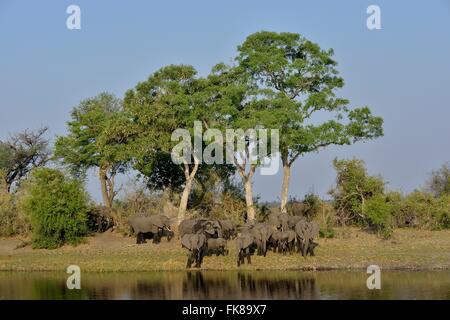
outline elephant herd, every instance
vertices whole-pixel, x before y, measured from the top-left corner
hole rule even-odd
[[[188,257],[186,268],[191,268],[192,264],[196,267],[200,267],[205,256],[218,255],[229,255],[227,241],[235,239],[238,267],[246,261],[251,264],[251,255],[265,256],[269,250],[283,254],[298,252],[304,257],[308,255],[314,256],[314,250],[318,244],[313,240],[319,235],[319,225],[315,222],[308,221],[305,217],[292,215],[285,213],[271,213],[266,218],[266,222],[249,222],[239,227],[230,220],[188,219],[181,221],[178,228],[178,232],[182,247],[188,250]],[[144,243],[146,239],[153,239],[153,243],[159,243],[164,236],[169,242],[174,236],[169,218],[163,215],[155,215],[147,217],[133,217],[128,221],[136,235],[136,244]]]

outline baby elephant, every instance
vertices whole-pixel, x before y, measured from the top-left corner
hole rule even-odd
[[[223,238],[210,238],[208,239],[207,240],[207,255],[217,254],[216,255],[216,256],[223,255],[223,256],[228,255],[229,251],[227,248],[227,241]]]

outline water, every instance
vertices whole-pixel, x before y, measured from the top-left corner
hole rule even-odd
[[[446,299],[450,299],[450,271],[430,271],[424,272],[382,271],[382,290],[368,290],[366,286],[367,274],[363,271],[323,271],[319,272],[285,271],[219,272],[214,271],[118,273],[83,273],[81,279],[81,290],[69,290],[66,286],[67,274],[48,272],[0,272],[0,299],[163,299]]]

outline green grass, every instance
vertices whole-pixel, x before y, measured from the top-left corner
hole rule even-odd
[[[383,269],[450,269],[450,231],[426,231],[402,229],[395,230],[393,238],[389,240],[382,240],[371,234],[352,228],[338,228],[334,239],[319,239],[319,246],[316,250],[316,256],[304,258],[297,254],[291,255],[282,255],[269,252],[267,257],[252,256],[252,265],[245,264],[239,268],[243,270],[313,270],[336,269],[356,269],[365,268],[371,264],[377,264]],[[0,270],[19,271],[63,271],[71,264],[79,265],[83,271],[107,272],[114,271],[166,271],[185,270],[186,250],[182,249],[177,238],[170,243],[134,245],[134,239],[107,232],[89,239],[87,243],[74,247],[68,246],[53,250],[34,250],[29,247],[11,250],[11,243],[14,239],[0,239]],[[236,256],[233,242],[230,242],[230,256],[206,257],[201,269],[218,270],[236,270]],[[9,248],[5,247],[9,240]]]

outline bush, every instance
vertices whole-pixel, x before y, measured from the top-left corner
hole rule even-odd
[[[386,201],[386,197],[382,195],[378,195],[371,198],[364,202],[363,208],[363,212],[367,220],[368,225],[372,228],[381,236],[385,238],[389,238],[392,233],[392,215],[391,217],[392,208],[390,203]]]
[[[339,160],[335,159],[333,162],[334,167],[337,172],[337,177],[336,186],[330,192],[334,200],[334,204],[337,212],[340,224],[345,225],[349,223],[355,223],[366,224],[362,210],[362,204],[369,199],[384,193],[385,183],[381,177],[368,175],[363,161],[358,159],[346,160]]]
[[[176,217],[178,209],[173,205],[172,200],[173,195],[169,191],[165,193],[151,193],[146,190],[144,186],[134,186],[131,192],[126,193],[123,199],[115,202],[114,207],[114,211],[116,212],[114,224],[117,230],[124,235],[132,235],[133,233],[128,223],[129,218],[136,215],[143,216],[148,216],[156,214],[163,214],[171,218]]]
[[[27,187],[27,194],[24,200],[24,207],[29,213],[31,217],[32,233],[32,243],[34,248],[47,248],[49,249],[59,247],[65,243],[78,244],[87,233],[88,198],[83,188],[82,184],[79,180],[66,177],[63,173],[55,169],[41,168],[34,171]]]
[[[336,212],[332,205],[323,201],[320,201],[314,220],[318,222],[320,227],[320,237],[327,238],[332,238],[335,236],[335,232],[334,228],[336,224],[337,219]]]
[[[29,232],[31,227],[30,222],[29,216],[26,215],[20,207],[20,193],[12,194],[7,192],[1,182],[4,180],[0,178],[0,236],[5,236],[22,235],[26,236]]]
[[[445,164],[438,170],[432,172],[429,181],[427,181],[427,189],[431,192],[437,197],[445,196],[446,195],[450,195],[450,162]]]
[[[220,204],[213,207],[211,211],[211,217],[218,219],[228,219],[232,220],[235,224],[241,224],[245,222],[244,218],[246,211],[246,205],[245,200],[238,196],[232,193],[228,192],[224,192],[220,198]],[[258,210],[259,216],[263,213]]]
[[[15,226],[14,228],[16,217],[16,211],[14,207],[12,196],[8,193],[2,190],[0,192],[0,236],[10,236],[15,234]]]

